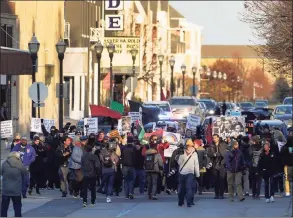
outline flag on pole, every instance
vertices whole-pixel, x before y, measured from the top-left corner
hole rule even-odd
[[[145,132],[144,128],[142,124],[138,119],[136,124],[137,134],[139,141],[142,141],[144,137],[145,133]]]
[[[111,109],[120,113],[121,114],[123,114],[124,110],[124,106],[121,104],[115,101],[111,101],[110,109]]]

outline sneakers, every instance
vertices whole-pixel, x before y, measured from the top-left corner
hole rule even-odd
[[[83,207],[87,207],[87,202],[83,202]]]
[[[107,203],[111,203],[111,197],[109,195],[106,200]]]
[[[240,203],[241,202],[245,201],[245,198],[241,198],[243,199],[240,199]]]
[[[274,202],[274,198],[275,197],[271,196],[270,201],[272,204]]]
[[[288,192],[286,192],[285,196],[288,197],[290,197],[290,193]]]
[[[133,194],[129,194],[129,197],[132,201],[134,198]]]
[[[166,193],[169,195],[171,195],[171,190],[170,189],[166,189]]]
[[[265,203],[266,201],[266,203],[270,203],[270,199],[266,199]]]
[[[249,196],[249,193],[247,192],[246,191],[245,196]]]
[[[150,199],[153,200],[157,200],[159,199],[155,196],[154,196]]]

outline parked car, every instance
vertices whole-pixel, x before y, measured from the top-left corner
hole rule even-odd
[[[283,101],[284,106],[285,105],[290,104],[291,106],[293,102],[292,97],[286,97]]]
[[[159,115],[159,120],[169,120],[173,117],[173,113],[170,105],[168,101],[148,101],[150,102],[146,102],[142,105],[145,106],[149,107],[152,106],[156,106],[160,108],[161,110],[160,114]]]
[[[254,104],[251,102],[240,102],[239,105],[240,103],[240,108],[243,110],[249,110],[254,108]]]
[[[255,102],[255,107],[261,107],[268,108],[268,100],[262,99],[257,99]]]
[[[287,125],[289,127],[293,126],[292,125],[292,116],[293,116],[292,112],[293,106],[288,104],[289,105],[280,105],[276,106],[276,107],[271,116],[271,120],[276,119],[284,121]]]
[[[270,129],[271,130],[274,128],[278,128],[284,135],[286,137],[288,136],[288,132],[286,123],[280,120],[262,120],[260,121],[254,121],[254,134],[260,134],[261,129],[265,126],[268,126]]]
[[[174,116],[180,118],[187,118],[190,113],[193,114],[200,116],[203,120],[204,116],[202,110],[201,111],[200,106],[195,97],[185,96],[175,96],[171,98],[169,102],[173,111]]]
[[[211,116],[215,114],[217,109],[217,107],[219,107],[218,103],[215,100],[211,99],[201,99],[197,101],[204,103],[206,105],[207,109],[207,115]]]

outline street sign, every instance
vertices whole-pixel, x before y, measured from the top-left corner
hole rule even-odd
[[[36,103],[44,102],[45,100],[48,96],[48,90],[47,86],[43,83],[41,82],[36,82],[32,84],[29,89],[29,97]]]
[[[34,102],[33,107],[45,107],[45,103],[35,103]]]

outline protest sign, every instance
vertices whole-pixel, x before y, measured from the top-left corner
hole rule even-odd
[[[122,132],[126,134],[126,133],[130,133],[131,131],[131,117],[129,116],[123,116],[122,119]]]
[[[6,121],[1,121],[1,138],[8,138],[13,137],[13,131],[12,120],[8,120]]]
[[[181,135],[179,133],[165,132],[164,130],[163,135],[163,140],[164,140],[171,144],[172,145],[177,145],[181,139]]]
[[[122,119],[119,119],[118,121],[117,128],[120,134],[124,133],[122,131]]]
[[[216,118],[213,122],[213,127],[212,134],[217,134],[224,139],[227,137],[236,137],[240,135],[245,135],[245,117],[241,116],[224,116]]]
[[[189,130],[195,131],[197,130],[197,126],[199,126],[201,121],[201,118],[198,116],[193,114],[189,114],[188,119],[187,117],[186,129],[191,129]]]
[[[31,132],[42,133],[41,120],[40,118],[32,118],[31,123]]]
[[[48,133],[49,131],[50,133],[50,128],[53,126],[55,126],[55,120],[45,119],[43,119],[43,122],[44,126]]]
[[[96,118],[84,118],[84,131],[86,134],[87,135],[91,134],[92,133],[97,134],[98,132],[98,119]]]
[[[128,114],[131,118],[131,124],[134,123],[135,125],[137,121],[140,120],[141,122],[140,117],[140,113],[138,112],[129,112]]]
[[[169,148],[164,150],[164,157],[171,157],[173,153],[177,148],[177,146],[175,145],[170,145]]]

